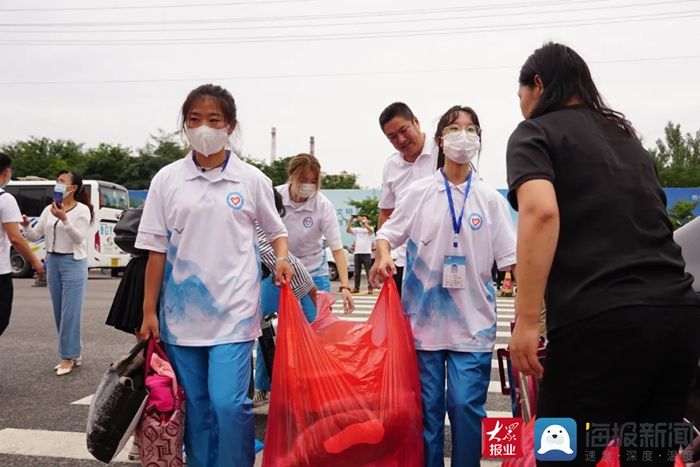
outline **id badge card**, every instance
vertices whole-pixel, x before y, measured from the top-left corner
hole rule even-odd
[[[462,289],[466,287],[466,268],[467,264],[466,257],[462,256],[445,256],[443,263],[443,287],[450,289]]]

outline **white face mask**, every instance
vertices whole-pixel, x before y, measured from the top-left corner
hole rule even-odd
[[[207,157],[220,151],[224,148],[229,140],[228,127],[216,129],[204,125],[194,128],[186,128],[185,133],[191,147],[197,152]]]
[[[65,195],[67,192],[67,186],[64,184],[60,183],[56,183],[54,190],[54,192],[59,193],[61,193]]]
[[[298,193],[301,198],[309,198],[315,194],[316,190],[316,185],[311,183],[300,183],[298,186]]]
[[[478,135],[474,134],[469,134],[464,130],[457,133],[449,133],[443,136],[443,151],[446,157],[458,164],[467,164],[479,154],[480,146],[480,140]]]

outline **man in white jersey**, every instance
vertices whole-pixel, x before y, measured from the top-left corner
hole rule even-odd
[[[366,215],[361,214],[358,216],[352,215],[347,225],[346,232],[353,235],[355,239],[354,258],[354,267],[355,281],[354,288],[350,293],[359,293],[359,289],[361,284],[361,274],[363,266],[368,279],[372,263],[372,246],[374,239],[374,229]],[[372,295],[373,289],[368,281],[368,293]],[[355,218],[358,218],[359,226],[354,224]]]
[[[0,153],[0,335],[2,335],[9,323],[13,298],[13,288],[11,274],[10,251],[12,245],[24,258],[30,262],[38,275],[44,275],[43,263],[32,251],[30,246],[20,233],[20,225],[23,220],[17,202],[13,196],[2,189],[10,180],[12,175],[11,158],[4,153]]]
[[[378,229],[387,221],[393,212],[396,205],[396,201],[404,189],[414,181],[431,175],[436,171],[437,165],[438,152],[433,139],[425,135],[421,130],[419,122],[411,110],[405,103],[395,102],[384,109],[380,115],[379,122],[383,132],[397,151],[388,158],[384,166],[379,206],[380,210]],[[406,244],[395,249],[397,255],[396,264],[397,273],[394,278],[400,294],[402,289],[403,269],[406,263]]]

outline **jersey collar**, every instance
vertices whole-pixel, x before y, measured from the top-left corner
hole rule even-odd
[[[240,165],[242,162],[235,153],[231,152],[228,162],[224,168],[216,171],[216,172],[221,174],[221,178],[213,180],[216,181],[222,179],[230,181],[239,182]],[[193,159],[193,152],[188,152],[184,159],[185,167],[185,180],[191,180],[200,177],[209,180],[199,168],[198,168]]]
[[[435,183],[437,184],[439,192],[446,192],[445,183],[443,177],[440,170],[437,170],[432,176]],[[456,186],[457,190],[461,193],[465,192],[467,181],[461,184]],[[474,184],[478,183],[478,177],[475,173],[472,176],[472,191]],[[451,182],[449,186],[454,186]]]
[[[398,154],[400,159],[403,164],[409,165],[413,165],[417,163],[420,158],[427,157],[431,157],[435,149],[435,144],[434,140],[427,135],[428,134],[423,133],[424,137],[424,145],[421,152],[414,162],[407,162],[404,158],[403,154],[400,151]]]

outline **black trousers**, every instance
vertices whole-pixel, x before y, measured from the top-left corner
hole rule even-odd
[[[361,276],[362,268],[364,267],[366,273],[366,277],[369,279],[370,275],[369,272],[372,266],[371,254],[354,254],[354,282],[355,286],[354,288],[359,290],[361,283]],[[368,288],[371,289],[372,288],[368,281]]]
[[[567,465],[593,466],[602,456],[603,448],[592,448],[586,444],[586,423],[621,424],[625,422],[648,423],[670,423],[681,422],[700,353],[700,307],[654,307],[634,306],[605,312],[562,329],[556,329],[548,334],[549,342],[537,407],[537,417],[571,417],[577,422],[577,458],[570,462],[537,462],[538,466]],[[622,466],[673,466],[673,447],[657,442],[654,449],[620,448],[620,461]]]
[[[0,275],[0,335],[2,335],[9,324],[13,298],[13,287],[11,273]]]
[[[395,273],[394,278],[398,291],[400,297],[402,293],[402,285],[403,279],[404,267],[396,267],[396,275]]]

